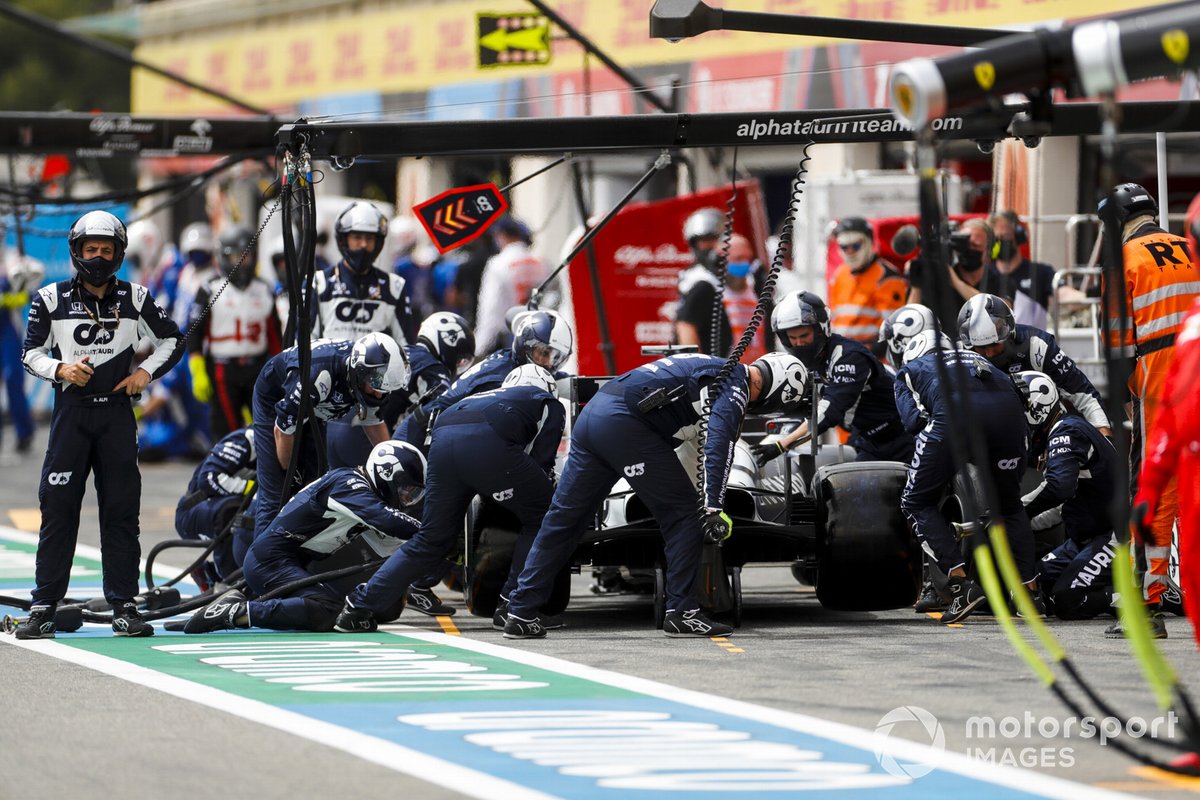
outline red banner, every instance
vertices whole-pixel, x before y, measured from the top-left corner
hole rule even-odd
[[[659,202],[632,204],[621,211],[594,239],[601,294],[618,374],[653,360],[640,354],[641,346],[670,343],[673,336],[673,307],[679,298],[677,280],[680,272],[694,265],[693,257],[681,234],[686,217],[699,208],[714,207],[724,212],[732,191],[729,185]],[[603,358],[595,298],[593,294],[587,256],[584,252],[569,265],[569,276],[575,316],[579,375],[608,375]],[[760,259],[765,262],[766,212],[758,181],[739,182],[733,222],[733,232],[747,236],[753,243]]]

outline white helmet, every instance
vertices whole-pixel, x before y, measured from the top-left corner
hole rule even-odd
[[[518,386],[532,386],[543,390],[557,398],[557,384],[551,373],[541,366],[532,363],[520,366],[509,372],[502,383],[503,388]]]
[[[762,377],[762,389],[756,400],[748,404],[747,408],[754,414],[763,414],[791,413],[798,411],[807,394],[809,386],[809,371],[798,357],[786,353],[772,352],[757,359],[749,367],[758,369]]]
[[[392,337],[379,331],[365,335],[356,341],[348,358],[348,370],[353,390],[363,409],[381,405],[383,400],[364,391],[364,387],[369,387],[386,395],[407,385],[410,377],[410,368],[407,356]]]
[[[684,223],[683,234],[684,238],[690,245],[697,239],[718,237],[722,234],[725,224],[724,214],[718,209],[709,207],[696,210],[689,215]]]
[[[383,249],[388,232],[388,221],[385,215],[371,203],[363,201],[356,201],[345,208],[336,219],[334,228],[337,247],[348,267],[355,272],[364,272],[372,266]],[[349,249],[348,238],[351,233],[369,234],[375,236],[374,245],[371,249],[353,251]]]
[[[158,226],[152,221],[148,219],[141,219],[130,224],[127,229],[128,243],[126,249],[126,256],[133,268],[141,270],[144,275],[156,269],[162,254],[165,243],[164,238]]]
[[[937,334],[933,329],[921,331],[909,340],[903,354],[903,364],[906,365],[934,351],[950,351],[956,349],[951,339],[944,334]]]
[[[1051,419],[1055,411],[1059,409],[1060,394],[1056,385],[1048,374],[1038,371],[1029,370],[1017,373],[1014,377],[1018,382],[1018,388],[1023,388],[1022,394],[1025,396],[1026,418],[1031,427],[1037,428]]]
[[[194,252],[206,253],[211,257],[215,255],[216,243],[212,229],[207,223],[197,222],[185,227],[180,237],[179,250],[185,257]]]
[[[959,338],[964,345],[971,348],[1012,341],[1015,333],[1016,324],[1012,311],[1001,297],[982,293],[970,297],[960,310],[958,317]]]
[[[40,287],[45,277],[45,265],[39,260],[27,255],[23,256],[14,254],[8,259],[7,270],[7,275],[10,287],[15,292],[33,292]]]
[[[373,448],[364,467],[365,474],[375,493],[387,504],[398,509],[409,507],[421,500],[425,491],[426,459],[419,449],[407,442],[395,440],[386,440]]]
[[[892,311],[881,325],[877,341],[886,343],[890,361],[895,365],[902,365],[904,352],[910,339],[925,330],[932,330],[934,326],[934,314],[928,307],[920,304],[906,304]]]

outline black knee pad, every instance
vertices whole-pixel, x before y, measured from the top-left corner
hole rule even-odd
[[[1079,620],[1092,619],[1112,609],[1112,592],[1108,589],[1098,589],[1070,588],[1053,592],[1053,613],[1059,618],[1065,620]]]

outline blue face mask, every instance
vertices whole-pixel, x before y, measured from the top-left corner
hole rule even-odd
[[[752,267],[752,262],[730,262],[727,266],[727,274],[732,277],[739,278],[745,278],[750,274]]]

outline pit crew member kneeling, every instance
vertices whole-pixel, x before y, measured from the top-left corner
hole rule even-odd
[[[752,448],[760,465],[809,438],[810,427],[815,427],[817,437],[833,426],[841,426],[850,432],[848,444],[856,449],[855,461],[910,461],[913,453],[913,438],[903,427],[896,409],[894,378],[871,351],[860,342],[831,332],[829,313],[823,300],[812,292],[793,292],[781,298],[771,315],[772,328],[789,353],[798,359],[823,382],[815,425],[810,419],[776,442],[756,445]]]
[[[546,635],[546,625],[540,614],[552,590],[556,575],[568,563],[586,524],[622,475],[649,508],[663,534],[666,560],[666,613],[663,631],[668,636],[727,636],[733,628],[704,617],[692,592],[703,540],[720,541],[729,536],[733,528],[722,508],[734,448],[745,414],[795,413],[805,395],[809,374],[798,358],[774,352],[746,365],[735,365],[716,393],[712,388],[727,361],[702,354],[680,354],[657,360],[610,381],[587,403],[573,426],[570,453],[550,506],[510,599],[504,633],[505,638],[538,638]],[[703,513],[694,481],[675,453],[676,446],[698,435],[701,416],[711,406],[704,446]]]
[[[241,428],[223,437],[196,469],[187,485],[187,491],[177,505],[175,519],[176,532],[182,539],[209,540],[216,538],[233,521],[232,516],[242,507],[247,496],[254,492],[256,464],[253,429]],[[240,567],[249,541],[236,542],[231,535],[214,547],[212,569],[206,568],[203,577],[208,583],[224,580]]]
[[[472,395],[440,413],[435,421],[429,453],[428,488],[419,533],[392,556],[368,582],[360,585],[346,598],[346,605],[336,624],[340,631],[374,631],[380,611],[390,607],[422,576],[438,574],[462,530],[462,518],[475,494],[482,495],[514,514],[521,522],[509,576],[501,592],[501,605],[515,586],[554,492],[551,475],[565,424],[565,411],[557,398],[555,381],[547,370],[529,363],[509,373],[500,389]]]
[[[1116,543],[1110,510],[1112,490],[1118,468],[1118,455],[1112,443],[1081,415],[1064,411],[1054,379],[1038,371],[1019,372],[1015,378],[1027,388],[1026,413],[1032,435],[1030,458],[1044,461],[1042,483],[1022,499],[1034,530],[1043,530],[1061,521],[1065,527],[1066,541],[1042,558],[1039,579],[1048,611],[1063,619],[1091,619],[1102,613],[1114,613],[1112,569]]]
[[[1008,375],[977,353],[949,349],[949,340],[943,336],[939,343],[934,331],[925,331],[913,339],[905,353],[906,363],[897,376],[897,404],[912,430],[911,415],[918,415],[927,422],[918,435],[911,467],[901,500],[901,510],[910,521],[923,548],[947,577],[951,603],[940,619],[947,624],[962,621],[987,599],[982,589],[965,575],[966,560],[939,506],[946,490],[960,464],[956,464],[950,440],[950,420],[956,413],[956,406],[970,410],[966,424],[976,425],[984,451],[977,466],[989,472],[1021,579],[1036,596],[1037,565],[1032,531],[1021,500],[1021,484],[1027,453],[1027,428],[1023,398]],[[942,374],[949,378],[950,387],[943,382]]]
[[[290,590],[283,588],[313,577],[312,565],[368,532],[398,539],[409,539],[417,530],[417,521],[402,511],[419,501],[424,492],[425,459],[417,449],[405,443],[386,441],[374,447],[364,467],[336,468],[297,493],[247,552],[243,567],[249,596],[255,599],[283,589],[283,596],[249,601],[241,591],[231,590],[200,610],[185,624],[184,633],[203,633],[232,628],[261,628],[323,632],[332,631],[342,604],[342,593],[322,581]],[[386,618],[391,620],[404,605],[395,603]]]

